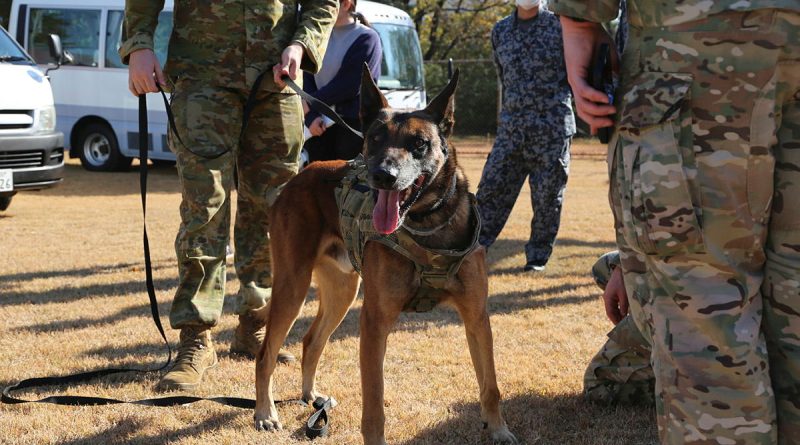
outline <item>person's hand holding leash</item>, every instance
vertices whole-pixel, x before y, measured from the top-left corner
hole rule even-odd
[[[596,134],[598,128],[613,126],[612,116],[616,111],[614,107],[609,104],[609,99],[606,94],[591,87],[588,82],[589,71],[594,49],[602,42],[608,42],[611,49],[611,62],[616,72],[618,57],[610,38],[600,24],[589,22],[581,22],[564,16],[560,16],[564,46],[564,54],[567,72],[568,80],[573,92],[578,116],[591,126],[591,134]]]
[[[304,52],[303,47],[297,43],[293,43],[286,47],[281,56],[281,62],[273,66],[274,82],[282,88],[286,87],[286,83],[282,79],[283,76],[288,76],[291,80],[296,80],[299,72],[300,65]]]
[[[136,96],[143,94],[157,92],[156,82],[162,86],[166,85],[166,80],[159,62],[153,50],[147,49],[141,49],[130,54],[129,63],[129,90]]]
[[[311,123],[309,127],[309,132],[314,136],[320,136],[326,131],[326,127],[322,117],[316,117]]]
[[[613,271],[608,283],[605,288],[603,296],[602,296],[607,316],[616,326],[628,313],[628,298],[623,279],[622,271],[620,267],[616,267]]]

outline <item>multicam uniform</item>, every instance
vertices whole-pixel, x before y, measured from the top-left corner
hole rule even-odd
[[[337,11],[337,0],[254,1],[250,0],[176,0],[173,15],[174,24],[165,72],[173,86],[172,104],[178,137],[170,133],[170,147],[176,153],[182,188],[181,225],[175,244],[180,270],[180,280],[170,314],[172,328],[216,325],[222,310],[224,291],[226,246],[230,231],[230,190],[233,185],[234,169],[238,171],[237,210],[234,233],[236,251],[235,266],[241,286],[236,309],[238,313],[264,305],[271,294],[271,283],[268,210],[282,187],[298,171],[298,159],[303,137],[301,100],[288,89],[281,90],[272,80],[271,67],[280,61],[282,50],[295,41],[305,48],[302,69],[317,72]],[[153,48],[153,34],[164,0],[127,0],[123,42],[120,53],[126,63],[130,54],[136,50]],[[268,71],[258,92],[257,101],[243,130],[243,113],[248,96],[257,76]]]
[[[796,0],[702,0],[653,2],[630,0],[628,4],[630,32],[623,60],[616,133],[609,146],[610,192],[626,284],[634,319],[652,345],[660,438],[664,444],[787,444],[800,442],[800,208],[793,201],[800,193],[800,3]],[[560,14],[603,23],[617,14],[617,0],[552,0],[551,7]]]
[[[645,404],[650,405],[654,404],[654,376],[650,362],[651,348],[639,331],[630,315],[623,318],[608,334],[608,339],[601,349],[592,359],[584,375],[584,394],[588,400],[604,404]],[[592,268],[592,276],[599,287],[604,290],[611,276],[613,269],[619,266],[619,253],[615,251],[603,255]]]
[[[480,242],[487,247],[494,242],[505,224],[527,176],[531,190],[531,199],[535,214],[532,221],[531,236],[525,248],[528,262],[544,266],[550,256],[559,226],[564,191],[568,175],[570,140],[575,131],[575,124],[571,106],[571,96],[564,67],[560,22],[551,11],[541,10],[535,18],[523,21],[517,18],[516,13],[499,21],[492,30],[492,42],[503,93],[497,139],[484,167],[477,194],[483,225]]]

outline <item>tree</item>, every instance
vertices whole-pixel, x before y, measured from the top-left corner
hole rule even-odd
[[[490,31],[495,22],[513,11],[514,5],[506,0],[393,0],[392,4],[407,11],[411,16],[419,34],[424,60],[441,60],[449,58],[491,58]]]

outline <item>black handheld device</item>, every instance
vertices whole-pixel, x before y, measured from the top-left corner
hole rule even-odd
[[[613,76],[611,65],[611,57],[609,43],[601,43],[595,50],[593,57],[589,82],[592,88],[605,93],[609,99],[609,104],[613,104],[614,100],[613,93],[614,93]],[[608,143],[612,130],[611,126],[598,129],[598,137],[601,143]]]

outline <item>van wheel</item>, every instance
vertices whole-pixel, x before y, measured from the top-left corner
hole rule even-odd
[[[0,211],[5,211],[9,206],[13,196],[2,196],[4,197],[0,197]]]
[[[77,146],[82,166],[87,170],[92,171],[118,171],[128,169],[133,158],[126,157],[120,153],[116,137],[113,132],[107,125],[95,123],[92,123],[83,128],[77,140]]]

